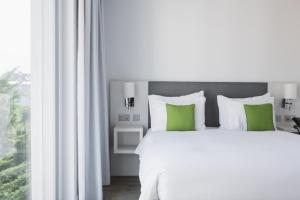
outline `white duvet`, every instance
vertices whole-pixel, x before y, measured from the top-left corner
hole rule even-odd
[[[300,136],[290,133],[277,131],[271,132],[247,132],[216,130],[209,130],[197,132],[151,132],[149,131],[135,152],[140,155],[140,170],[141,192],[140,200],[257,200],[300,200]]]

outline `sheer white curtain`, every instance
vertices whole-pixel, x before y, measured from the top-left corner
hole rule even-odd
[[[43,25],[45,29],[50,29],[48,33],[42,32],[41,46],[44,51],[41,63],[52,69],[38,71],[43,78],[33,77],[34,81],[41,84],[35,91],[33,97],[40,95],[38,103],[42,112],[32,115],[35,120],[42,122],[39,126],[33,122],[35,132],[42,131],[42,136],[32,133],[38,137],[32,143],[32,150],[39,150],[43,152],[32,156],[33,165],[32,170],[32,195],[33,199],[58,199],[67,200],[77,199],[81,200],[102,199],[102,186],[110,183],[109,167],[108,134],[107,89],[103,64],[102,51],[102,0],[45,0],[46,11],[43,19],[52,26]],[[38,106],[36,106],[34,112],[39,112]]]

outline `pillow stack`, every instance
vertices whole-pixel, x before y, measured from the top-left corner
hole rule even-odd
[[[257,131],[275,130],[276,124],[275,125],[274,102],[274,97],[271,97],[269,93],[266,94],[261,96],[246,98],[236,99],[238,98],[230,98],[220,95],[217,96],[217,100],[219,108],[219,115],[220,127],[221,129],[232,130]]]
[[[203,130],[205,127],[205,105],[206,99],[204,96],[204,92],[200,91],[189,95],[176,97],[168,97],[156,95],[149,95],[149,104],[151,120],[151,129],[154,131],[167,131],[165,130],[174,131],[194,131]]]

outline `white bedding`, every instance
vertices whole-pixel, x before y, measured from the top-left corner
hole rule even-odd
[[[217,130],[208,130],[197,132],[153,132],[149,131],[135,152],[140,155],[140,170],[141,192],[140,200],[257,200],[300,200],[300,136],[290,133],[277,131],[269,132],[248,132]]]

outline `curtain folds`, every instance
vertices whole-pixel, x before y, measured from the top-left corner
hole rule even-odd
[[[102,185],[107,185],[110,181],[109,168],[108,135],[107,89],[102,56],[102,4],[100,0],[61,0],[58,6],[60,11],[58,17],[59,26],[58,33],[58,45],[59,49],[58,60],[58,75],[59,79],[57,84],[58,94],[58,136],[59,146],[57,154],[59,158],[58,167],[58,193],[59,199],[76,199],[83,200],[102,199]]]
[[[33,25],[39,29],[33,29],[33,51],[37,56],[33,58],[32,77],[31,138],[31,172],[32,200],[102,200],[102,186],[110,183],[109,161],[107,89],[102,54],[102,0],[33,0]]]

